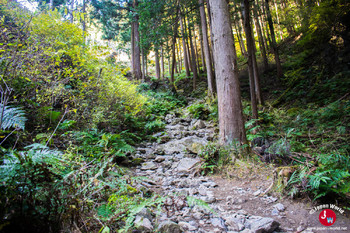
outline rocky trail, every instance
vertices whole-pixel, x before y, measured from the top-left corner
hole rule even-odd
[[[247,233],[278,232],[320,232],[310,228],[323,227],[317,218],[319,213],[309,214],[312,207],[309,202],[294,201],[290,199],[276,197],[263,194],[272,181],[266,179],[267,174],[262,171],[260,175],[247,174],[239,179],[226,179],[219,177],[202,176],[199,172],[201,161],[197,154],[201,146],[213,140],[215,129],[211,123],[200,120],[196,120],[189,118],[181,118],[168,114],[165,119],[167,123],[166,131],[155,135],[159,140],[155,143],[147,143],[137,148],[136,158],[141,158],[144,162],[133,170],[133,175],[147,177],[143,182],[143,186],[165,198],[164,204],[161,213],[155,214],[155,210],[145,209],[138,213],[134,222],[138,230],[133,232],[163,232],[167,233],[186,232],[243,232]],[[344,216],[337,216],[337,223],[333,226],[345,227],[350,226],[350,220]],[[334,232],[326,229],[322,232]]]

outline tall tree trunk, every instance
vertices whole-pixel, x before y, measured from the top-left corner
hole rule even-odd
[[[86,29],[86,0],[83,0],[82,11],[83,15],[82,20],[82,25],[83,37],[85,43]],[[54,0],[50,0],[50,2],[52,1]],[[52,9],[53,11],[53,8]]]
[[[54,1],[52,0],[50,0],[50,10],[52,10],[53,12],[54,8]],[[85,1],[84,2],[85,4]]]
[[[204,6],[204,2],[203,0],[199,0],[200,8],[200,12],[202,31],[203,39],[203,43],[205,59],[207,75],[208,83],[208,96],[213,97],[216,92],[215,83],[211,58],[209,43],[208,38],[207,24],[205,10]]]
[[[256,97],[255,84],[255,74],[253,68],[253,60],[255,57],[253,45],[254,41],[253,40],[249,14],[249,0],[244,0],[241,2],[243,23],[246,36],[247,52],[248,50],[247,56],[248,54],[248,71],[249,75],[250,91],[251,98],[252,118],[254,119],[258,119],[258,114]]]
[[[265,4],[267,17],[270,30],[272,42],[272,47],[275,58],[275,60],[277,68],[277,74],[278,78],[281,78],[283,75],[282,68],[279,55],[277,44],[276,42],[274,29],[272,19],[271,13],[269,7],[269,0],[265,0]]]
[[[191,51],[191,64],[193,75],[193,90],[197,89],[196,88],[196,83],[198,79],[197,67],[196,60],[196,55],[195,51],[192,36],[191,29],[190,27],[188,28],[189,34],[190,43]]]
[[[165,68],[164,61],[164,57],[163,44],[161,47],[161,76],[163,80],[165,76]]]
[[[257,9],[259,9],[260,18],[261,18],[260,22],[262,23],[263,33],[263,34],[265,38],[266,49],[268,50],[268,53],[270,53],[271,47],[271,38],[267,21],[266,12],[264,5],[265,5],[264,2],[266,0],[261,0],[261,6]]]
[[[264,69],[265,71],[268,70],[268,62],[266,50],[264,42],[264,40],[261,29],[258,14],[258,12],[256,8],[257,7],[254,3],[253,5],[253,10],[254,20],[258,35],[259,46],[261,54],[263,59]]]
[[[141,49],[142,65],[142,82],[145,82],[146,69],[146,65],[145,56],[144,50],[142,47]]]
[[[182,16],[180,19],[180,23],[182,38],[183,52],[185,71],[186,69],[186,76],[189,77],[190,75],[190,71],[188,61],[187,51],[186,44],[186,37],[184,32],[183,21]]]
[[[210,43],[212,44],[208,46],[212,49],[209,51],[213,51],[210,53],[211,57],[212,66],[213,72],[213,76],[216,84],[215,76],[216,77],[215,71],[215,67],[214,52],[215,54],[214,47],[214,39],[212,27],[211,13],[210,6],[210,2],[208,0],[204,0],[204,2],[207,2],[208,19],[208,23],[210,32]],[[217,92],[217,87],[215,87],[214,91]],[[209,38],[209,33],[208,36]]]
[[[200,69],[199,56],[197,44],[197,39],[195,26],[194,25],[193,35],[194,45],[196,58],[197,66],[197,73],[200,74]]]
[[[203,39],[203,35],[202,30],[200,25],[198,25],[199,31],[200,46],[201,56],[201,64],[203,72],[207,73],[205,72],[207,72],[206,69],[205,59],[204,50]]]
[[[138,17],[137,15],[134,19],[134,38],[135,36],[134,43],[134,65],[135,63],[134,77],[135,79],[140,80],[142,77],[141,65],[140,52],[140,43],[139,26]],[[133,0],[133,6],[135,10],[136,6],[137,8],[138,2],[137,0]]]
[[[144,78],[143,83],[146,79],[148,75],[148,53],[146,52],[144,56],[145,58],[145,76],[144,74],[145,80]]]
[[[176,43],[177,59],[176,73],[181,73],[182,69],[182,66],[180,52],[181,54],[180,48],[180,44],[178,43]]]
[[[74,0],[71,0],[70,9],[70,13],[69,11],[70,15],[70,22],[72,25],[74,18],[73,14],[74,8]]]
[[[192,54],[190,50],[191,46],[190,48],[189,40],[188,39],[184,40],[186,41],[187,54],[189,67],[191,72],[193,72],[193,71],[192,67],[193,68],[191,64],[192,58],[191,59],[192,55]],[[185,35],[187,35],[186,32],[190,29],[187,26],[187,22],[185,18],[184,17],[184,22],[183,20],[184,25]]]
[[[238,76],[238,70],[233,37],[228,6],[226,0],[209,0],[211,9],[212,25],[214,40],[214,49],[215,65],[218,94],[219,124],[219,138],[221,143],[228,144],[237,141],[242,143],[246,143],[246,137],[242,109],[240,86]]]
[[[176,61],[176,42],[178,27],[179,16],[177,15],[175,19],[175,22],[173,30],[172,47],[172,56],[171,73],[170,77],[171,79],[171,83],[174,88],[175,77],[174,76]]]
[[[274,1],[274,6],[276,11],[276,15],[278,28],[280,39],[283,40],[283,32],[281,28],[279,16],[278,11],[278,7],[275,0]]]
[[[133,21],[131,24],[131,62],[132,74],[135,79],[135,72],[136,68],[135,63],[135,38],[134,33],[135,29],[134,31],[135,24]]]

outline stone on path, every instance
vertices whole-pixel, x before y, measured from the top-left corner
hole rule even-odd
[[[199,120],[198,121],[197,120],[195,124],[194,122],[193,129],[202,129],[206,127],[205,123],[203,122],[205,121]]]
[[[183,230],[179,225],[174,222],[170,221],[163,221],[165,222],[161,222],[158,228],[158,231],[156,232],[165,233],[179,233],[183,232]]]
[[[146,162],[142,164],[141,170],[153,170],[157,169],[157,165],[155,163],[151,162]]]
[[[250,229],[255,233],[270,233],[272,232],[279,227],[279,223],[274,220],[275,219],[270,218],[256,217],[256,215],[253,219],[250,218],[246,220],[246,226],[249,225],[250,225]]]
[[[181,159],[177,167],[177,171],[180,172],[190,172],[192,168],[200,162],[200,159],[196,158],[185,158]]]
[[[162,152],[164,152],[161,154],[167,154],[171,155],[171,154],[184,152],[186,150],[192,153],[198,153],[201,147],[207,144],[208,142],[207,140],[194,136],[189,136],[184,138],[176,140],[172,140],[164,144],[158,146],[157,151],[157,153]]]
[[[134,224],[137,230],[141,231],[142,232],[153,232],[153,227],[151,222],[148,218],[142,217],[138,215],[137,215],[135,219]]]

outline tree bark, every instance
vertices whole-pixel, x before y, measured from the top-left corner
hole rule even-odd
[[[134,31],[135,31],[134,29],[135,25],[133,21],[131,24],[131,62],[132,74],[135,79],[135,69],[136,71],[135,62],[135,40]]]
[[[192,36],[191,29],[190,27],[188,28],[190,41],[191,53],[191,64],[193,75],[193,90],[197,89],[196,88],[196,83],[198,79],[197,67],[196,60],[196,55],[195,51]]]
[[[182,40],[184,59],[184,64],[186,72],[186,76],[189,77],[190,77],[190,71],[189,67],[187,54],[186,41],[185,32],[184,34],[183,20],[181,16],[180,20],[180,24],[182,36]]]
[[[271,13],[269,7],[269,0],[265,0],[265,5],[268,22],[271,36],[272,43],[272,47],[274,55],[277,68],[277,74],[278,78],[281,78],[283,75],[282,68],[279,55],[278,49],[275,37],[274,27],[273,25]]]
[[[206,69],[207,73],[208,87],[208,96],[213,97],[216,92],[215,83],[211,58],[209,43],[208,37],[207,24],[205,10],[204,6],[204,2],[203,0],[199,0],[200,8],[200,12],[202,31],[203,39],[203,43],[205,59]]]
[[[142,65],[142,82],[145,82],[146,66],[145,58],[144,49],[141,48]]]
[[[203,0],[207,2],[208,19],[208,21],[210,32],[211,51],[213,51],[209,54],[211,54],[211,58],[212,66],[213,70],[214,78],[216,77],[215,72],[215,67],[214,62],[215,64],[214,57],[214,44],[213,37],[212,22],[211,17],[210,2],[207,0]]]
[[[200,74],[200,69],[199,56],[197,44],[197,40],[195,39],[197,39],[195,26],[194,25],[193,35],[194,45],[196,58],[197,66],[197,73]]]
[[[205,72],[208,72],[206,70],[205,57],[204,52],[203,37],[201,26],[202,25],[198,25],[199,31],[200,46],[201,56],[201,64],[203,72],[207,73]]]
[[[258,14],[258,12],[256,8],[257,7],[254,3],[253,5],[253,10],[254,20],[258,35],[259,46],[261,54],[263,59],[264,69],[265,71],[268,70],[268,62],[266,50],[264,42],[264,40],[261,29]]]
[[[135,79],[140,80],[142,77],[141,65],[140,52],[140,40],[139,29],[138,16],[135,16],[134,21],[134,38],[135,36],[134,43],[134,61],[135,65],[134,76]],[[133,7],[136,8],[138,4],[138,2],[137,0],[133,0]]]
[[[278,7],[275,0],[274,1],[274,6],[276,11],[276,15],[278,28],[280,39],[283,40],[283,32],[281,28],[279,16],[278,11]]]
[[[180,52],[180,44],[178,43],[176,43],[176,47],[177,55],[176,53],[177,58],[176,60],[177,62],[176,65],[177,63],[176,68],[176,73],[181,73],[182,69],[182,66]]]
[[[86,29],[86,0],[83,0],[82,10],[83,16],[82,21],[82,25],[83,37],[85,43]],[[51,5],[51,1],[53,2],[53,0],[49,0]],[[52,7],[51,9],[53,10],[53,5],[50,7]]]
[[[171,83],[174,87],[175,77],[174,79],[174,74],[176,62],[176,42],[178,27],[178,23],[179,19],[178,18],[179,16],[177,15],[175,19],[175,22],[173,30],[172,47],[172,56],[171,73]]]
[[[248,71],[249,75],[250,91],[251,100],[252,118],[254,119],[258,119],[258,114],[256,97],[255,84],[256,86],[255,79],[255,74],[253,65],[253,61],[255,57],[253,45],[253,40],[249,14],[249,0],[244,0],[241,2],[243,23],[246,36],[247,51],[249,52],[247,53],[248,59]]]
[[[214,40],[214,55],[217,85],[218,91],[219,126],[220,131],[219,134],[220,143],[224,144],[229,144],[236,141],[243,143],[246,143],[246,137],[242,109],[239,79],[238,78],[238,70],[236,58],[236,53],[234,45],[234,40],[231,27],[230,16],[226,0],[209,0],[211,11],[212,25]]]
[[[164,79],[165,73],[164,57],[164,55],[163,46],[161,46],[161,75],[162,79]]]

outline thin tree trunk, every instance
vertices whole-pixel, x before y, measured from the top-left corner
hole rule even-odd
[[[70,23],[72,24],[74,19],[73,15],[74,7],[74,0],[71,0],[71,3],[70,8],[71,6],[70,13]]]
[[[131,60],[132,74],[135,79],[135,72],[136,68],[135,63],[135,41],[134,30],[135,24],[133,21],[131,24]]]
[[[172,58],[171,73],[170,77],[171,79],[171,83],[173,86],[174,88],[175,77],[174,79],[174,74],[176,62],[176,42],[178,27],[178,23],[179,19],[177,18],[179,17],[177,14],[175,21],[174,29],[173,30],[172,47]]]
[[[213,51],[209,54],[211,55],[211,60],[213,72],[213,76],[216,83],[215,77],[216,77],[215,71],[215,67],[214,52],[215,54],[214,47],[214,39],[212,27],[211,13],[210,8],[210,2],[207,0],[203,0],[206,2],[207,2],[208,20],[209,27],[210,31],[210,38],[211,46],[209,45],[211,49],[210,51]],[[216,92],[217,92],[217,87],[213,90]],[[209,32],[208,35],[209,37]]]
[[[200,46],[201,54],[201,64],[203,72],[207,72],[206,70],[205,59],[204,50],[203,39],[203,35],[201,25],[198,25],[199,31]]]
[[[83,37],[85,43],[86,29],[86,0],[83,0],[82,10],[83,16],[82,21],[82,25]],[[51,9],[53,10],[53,4]],[[54,0],[50,0],[50,2],[52,1]]]
[[[264,40],[261,29],[259,20],[258,13],[256,7],[257,7],[254,3],[253,6],[253,10],[254,20],[258,35],[259,46],[261,54],[263,59],[264,69],[265,71],[268,70],[268,62],[266,50],[265,45],[263,40]]]
[[[135,38],[134,43],[134,51],[135,55],[134,58],[135,68],[134,73],[135,79],[141,79],[142,77],[141,65],[140,54],[140,40],[139,29],[138,16],[136,16],[134,20],[134,34]],[[136,8],[138,4],[138,2],[137,0],[133,0],[133,7]]]
[[[145,73],[145,77],[144,75],[145,79],[142,81],[145,81],[148,76],[148,55],[146,52],[144,56],[145,56],[145,70],[146,68]]]
[[[194,25],[193,35],[194,45],[196,58],[197,66],[197,73],[200,74],[200,69],[199,56],[197,44],[197,39],[195,27]]]
[[[186,39],[184,31],[183,22],[182,16],[180,19],[180,23],[182,38],[183,51],[184,57],[183,55],[184,59],[184,64],[186,72],[186,76],[189,77],[190,75],[190,70],[188,62],[187,50],[186,45]]]
[[[188,28],[190,41],[191,53],[191,64],[193,75],[193,90],[197,89],[196,88],[196,83],[198,79],[197,67],[196,60],[196,55],[195,51],[192,36],[191,29],[190,27]]]
[[[275,0],[274,1],[274,5],[276,12],[277,23],[279,31],[280,39],[283,40],[283,32],[281,28],[279,16],[278,11],[278,7]]]
[[[266,49],[270,51],[271,47],[271,38],[268,25],[267,22],[265,10],[264,3],[265,0],[261,0],[261,7],[257,9],[259,9],[259,13],[261,18],[260,22],[262,23],[262,28],[264,28],[264,30],[262,30],[265,38],[266,48]]]
[[[207,24],[205,10],[204,6],[204,2],[203,0],[199,0],[200,8],[200,12],[202,31],[203,39],[203,43],[205,59],[207,75],[208,83],[208,96],[213,97],[216,92],[214,75],[213,70],[211,58],[209,43],[208,38]]]
[[[253,46],[252,30],[251,29],[249,13],[249,1],[247,0],[243,0],[241,3],[242,11],[243,11],[242,15],[244,28],[246,36],[247,52],[248,50],[247,56],[248,54],[248,71],[249,75],[250,91],[251,98],[252,118],[254,119],[258,119],[258,114],[256,97],[255,86],[255,74],[253,70],[253,60],[255,56]]]
[[[183,19],[184,27],[185,34],[187,37],[186,37],[185,42],[186,40],[187,55],[189,67],[191,72],[193,72],[191,64],[192,58],[191,59],[192,54],[190,50],[190,47],[189,40],[190,39],[186,38],[189,37],[187,33],[188,29],[187,24],[187,22],[185,18]]]
[[[164,61],[164,57],[163,44],[161,47],[161,76],[163,80],[165,76],[165,68]]]
[[[238,38],[241,48],[242,55],[245,57],[247,57],[247,51],[245,47],[244,39],[242,31],[243,20],[242,22],[241,12],[235,6],[235,10],[239,16],[238,15],[238,20],[235,21],[235,28],[238,28],[237,33],[238,31]]]
[[[142,65],[142,82],[145,82],[146,66],[145,57],[144,50],[142,47],[141,49]]]
[[[176,73],[181,73],[182,69],[181,59],[180,52],[180,44],[178,43],[176,43],[176,49],[177,53],[176,55],[177,57],[176,62],[177,60]]]
[[[283,75],[282,68],[279,55],[277,44],[276,42],[274,29],[272,20],[271,13],[269,7],[269,0],[265,0],[265,4],[268,21],[269,26],[271,35],[272,43],[272,47],[275,58],[275,60],[277,68],[277,74],[278,78],[281,78]]]
[[[52,0],[50,0],[50,10],[52,10],[53,12],[54,8],[54,1]],[[84,2],[85,4],[85,1]]]
[[[214,51],[216,76],[218,91],[219,126],[219,138],[221,143],[225,144],[229,144],[233,142],[238,141],[242,143],[246,143],[246,137],[242,109],[240,86],[238,76],[238,70],[235,51],[234,42],[230,20],[230,16],[226,0],[209,0],[211,9],[212,25],[214,40]]]

